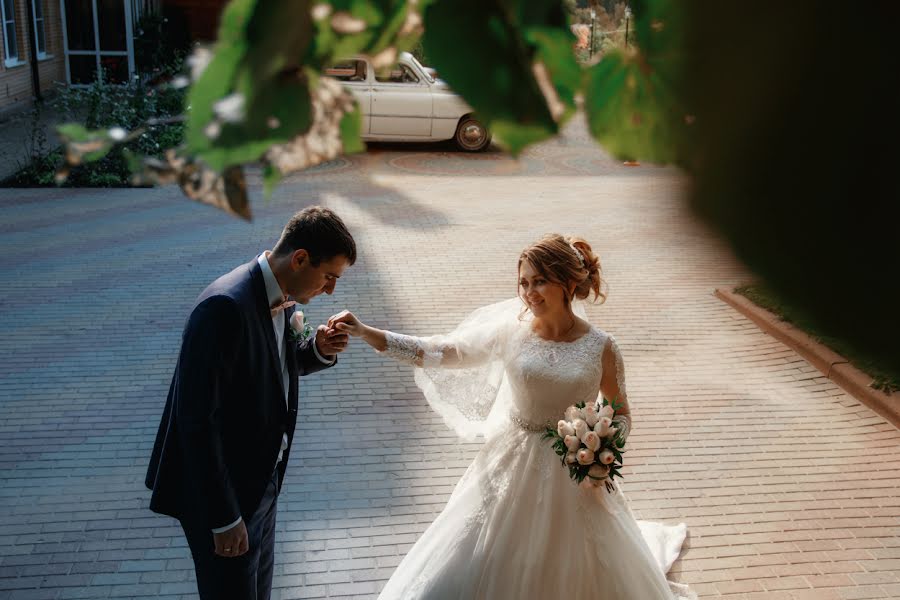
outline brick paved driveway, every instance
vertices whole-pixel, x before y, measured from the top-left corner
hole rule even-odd
[[[747,278],[724,246],[693,220],[678,200],[683,181],[671,169],[623,167],[592,146],[579,122],[561,140],[532,149],[518,164],[496,152],[471,157],[441,149],[382,146],[369,154],[337,161],[288,180],[268,203],[255,201],[256,220],[249,225],[182,199],[175,190],[0,190],[3,218],[0,287],[0,598],[194,598],[190,558],[175,522],[149,513],[142,479],[178,348],[181,327],[194,298],[207,282],[271,245],[290,213],[317,202],[339,210],[360,242],[361,260],[342,279],[334,296],[316,301],[307,313],[318,321],[346,306],[378,325],[418,334],[444,331],[474,307],[515,294],[515,259],[522,246],[549,230],[582,234],[600,251],[611,293],[606,305],[589,310],[593,321],[616,335],[625,354],[635,423],[625,489],[639,518],[689,523],[690,539],[672,577],[691,584],[702,597],[779,599],[900,598],[900,437],[897,430],[844,393],[792,352],[712,296],[712,290]],[[333,370],[301,381],[301,420],[287,483],[279,504],[277,598],[374,597],[401,557],[440,509],[479,445],[458,443],[428,408],[412,382],[411,372],[356,344]]]

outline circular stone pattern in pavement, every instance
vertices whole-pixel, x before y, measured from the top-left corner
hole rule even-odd
[[[510,175],[520,173],[521,165],[505,153],[488,151],[490,152],[473,154],[445,152],[406,154],[390,159],[388,164],[392,167],[410,173],[432,175]]]

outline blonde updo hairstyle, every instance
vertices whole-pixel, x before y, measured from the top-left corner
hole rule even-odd
[[[550,233],[528,247],[520,254],[518,265],[519,270],[523,262],[528,262],[539,273],[550,282],[560,284],[567,293],[567,302],[571,303],[573,299],[586,300],[593,294],[592,302],[603,303],[607,296],[604,290],[606,285],[601,275],[601,267],[599,258],[593,251],[590,245],[583,238]],[[574,291],[569,297],[568,290],[574,282]]]

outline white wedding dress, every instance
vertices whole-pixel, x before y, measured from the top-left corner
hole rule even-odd
[[[447,505],[404,558],[378,597],[383,600],[542,600],[556,598],[571,600],[649,600],[696,599],[696,595],[686,586],[667,581],[665,575],[680,553],[687,526],[636,521],[617,482],[615,492],[576,485],[542,433],[547,423],[555,425],[570,404],[597,399],[602,375],[601,358],[607,349],[616,356],[619,399],[627,398],[621,356],[613,338],[595,327],[574,342],[549,342],[537,336],[521,312],[522,304],[516,299],[479,309],[450,335],[420,338],[389,333],[387,355],[417,365],[416,379],[430,403],[461,436],[485,435],[486,443],[457,485]]]

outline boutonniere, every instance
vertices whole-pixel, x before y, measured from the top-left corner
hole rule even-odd
[[[299,342],[309,339],[312,333],[312,327],[307,320],[302,310],[295,310],[292,314],[290,320],[290,336],[292,341]]]

